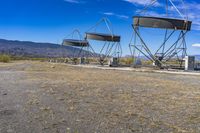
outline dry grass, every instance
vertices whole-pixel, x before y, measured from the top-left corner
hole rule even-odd
[[[151,132],[180,133],[200,133],[200,118],[200,96],[199,77],[193,76],[188,76],[164,74],[150,73],[128,72],[109,70],[89,69],[85,68],[71,67],[66,65],[36,62],[26,62],[30,66],[22,70],[27,74],[27,78],[22,81],[18,81],[18,84],[29,85],[30,89],[26,93],[25,105],[23,105],[25,115],[33,132],[60,132],[79,133],[98,132],[121,133],[142,132],[147,133]],[[20,66],[17,70],[20,70]]]
[[[10,56],[6,55],[0,55],[0,62],[6,63],[10,62]]]

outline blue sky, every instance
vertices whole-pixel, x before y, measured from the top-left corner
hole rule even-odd
[[[136,15],[150,0],[0,0],[0,38],[14,40],[24,40],[29,41],[44,42],[61,43],[63,38],[75,29],[79,29],[83,35],[85,31],[86,31],[98,21],[103,17],[107,17],[112,23],[114,33],[122,36],[122,42],[121,42],[124,51],[124,55],[129,54],[128,46],[133,31],[131,26],[132,22],[132,16]],[[174,3],[183,14],[193,21],[192,31],[188,34],[187,38],[188,50],[189,54],[200,54],[200,48],[196,47],[192,47],[192,44],[196,44],[197,47],[200,42],[200,3],[196,0],[184,0],[186,1],[184,5],[180,2],[182,0],[173,0]],[[165,0],[159,0],[143,15],[154,16],[165,16],[165,5],[164,7]],[[181,17],[169,3],[169,17]],[[153,49],[160,46],[157,41],[152,41],[155,43],[150,47]],[[160,37],[162,39],[161,32],[158,32]],[[184,9],[188,9],[186,14]],[[144,36],[149,38],[149,35]]]

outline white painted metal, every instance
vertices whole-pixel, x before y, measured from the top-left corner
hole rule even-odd
[[[195,64],[195,57],[193,56],[186,56],[184,60],[185,60],[185,69],[186,71],[193,70],[194,70]]]

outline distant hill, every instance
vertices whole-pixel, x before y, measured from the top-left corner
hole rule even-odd
[[[75,53],[79,53],[79,49],[78,48],[74,48],[69,46],[62,46],[58,44],[48,43],[39,43],[27,41],[14,41],[2,39],[0,39],[0,54],[8,54],[14,56],[18,56],[35,57],[50,57],[48,58],[57,57],[72,57],[75,50]]]
[[[200,61],[200,55],[192,55],[190,56],[195,56],[195,59],[196,61]],[[144,56],[139,57],[144,60],[148,60],[149,59]],[[127,56],[124,56],[124,58],[131,58],[133,56],[129,55],[125,55]],[[181,58],[181,57],[180,56],[180,58]]]
[[[193,55],[195,56],[195,60],[200,61],[200,55]]]

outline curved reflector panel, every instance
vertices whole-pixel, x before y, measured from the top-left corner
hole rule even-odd
[[[134,17],[133,18],[133,26],[147,27],[152,28],[158,28],[169,29],[180,30],[184,30],[188,31],[191,30],[191,26],[192,22],[190,21],[183,20],[179,19],[163,18],[153,17],[136,16]]]
[[[63,45],[72,46],[81,47],[85,47],[89,46],[89,45],[88,41],[84,40],[80,40],[70,39],[64,39],[63,41]]]
[[[94,33],[86,33],[86,39],[88,39],[102,41],[116,42],[120,42],[120,36],[116,36],[116,35],[113,36],[109,34]]]

